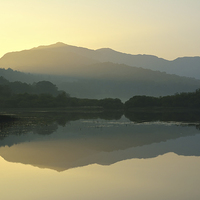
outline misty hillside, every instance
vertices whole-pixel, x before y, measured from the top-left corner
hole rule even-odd
[[[142,95],[159,96],[170,95],[179,92],[188,92],[193,91],[200,87],[200,80],[192,78],[181,77],[176,75],[170,75],[163,72],[149,70],[141,68],[131,67],[126,65],[110,63],[108,62],[106,63],[101,63],[95,64],[91,66],[85,67],[85,71],[80,71],[82,76],[78,78],[73,82],[63,82],[58,85],[59,89],[64,90],[72,96],[80,97],[83,98],[87,97],[92,98],[104,98],[109,97],[122,99],[123,101],[135,95]]]
[[[42,48],[35,48],[30,50],[26,50],[18,52],[14,52],[6,54],[0,59],[0,67],[3,68],[10,68],[24,72],[34,73],[49,74],[54,74],[61,75],[64,73],[66,76],[68,73],[72,73],[76,70],[78,73],[78,69],[85,65],[96,63],[97,61],[78,54],[56,45],[56,47]]]
[[[100,49],[96,51],[98,55],[99,56],[93,57],[96,59],[104,62],[109,61],[114,63],[125,64],[131,66],[141,67],[145,69],[152,69],[150,70],[165,72],[169,74],[175,74],[181,76],[191,77],[195,78],[200,79],[200,57],[186,57],[178,58],[172,61],[170,61],[150,55],[134,55],[122,53],[115,51],[111,49]]]
[[[78,72],[84,66],[94,64],[101,62],[110,62],[132,66],[145,68],[146,69],[157,70],[159,71],[182,76],[192,77],[200,79],[200,57],[188,57],[178,58],[172,61],[170,61],[150,55],[134,55],[122,53],[113,50],[108,48],[93,50],[81,47],[72,46],[61,43],[57,43],[52,45],[46,46],[42,46],[28,50],[17,52],[8,53],[3,56],[0,60],[0,68],[10,68],[21,71],[34,73],[53,74],[64,74],[68,75],[71,73]]]
[[[23,81],[29,83],[37,82],[44,80],[49,81],[57,85],[59,90],[63,90],[70,94],[70,96],[82,98],[105,98],[110,97],[115,98],[119,98],[124,101],[130,98],[135,95],[143,95],[158,96],[171,95],[178,92],[189,92],[194,91],[200,87],[200,80],[195,79],[191,78],[182,77],[175,75],[170,75],[162,72],[149,70],[140,68],[132,67],[120,64],[108,63],[99,63],[92,65],[86,67],[73,77],[63,76],[48,75],[28,74],[17,71],[13,71],[12,69],[0,69],[0,74],[5,75],[4,77],[11,81]]]
[[[70,94],[71,96],[83,98],[108,98],[106,97],[118,98],[126,100],[135,95],[145,95],[156,96],[171,95],[177,92],[190,92],[200,88],[200,80],[192,78],[181,77],[176,75],[170,75],[164,72],[156,71],[139,67],[128,66],[127,64],[119,64],[121,59],[122,63],[128,62],[131,63],[131,59],[135,61],[131,64],[138,66],[140,60],[143,65],[155,65],[160,62],[160,66],[164,66],[167,63],[173,63],[169,61],[152,56],[142,55],[136,55],[138,56],[124,54],[108,49],[92,50],[80,47],[69,46],[62,43],[58,43],[50,46],[42,46],[28,50],[17,52],[9,53],[3,56],[0,60],[0,76],[3,76],[10,81],[23,81],[29,83],[45,80],[57,85],[59,90],[63,90]],[[192,62],[197,64],[198,58],[180,58],[173,61],[179,67],[184,59],[186,65]],[[108,60],[115,61],[115,63]]]
[[[28,73],[22,72],[8,68],[9,69],[0,68],[0,76],[2,76],[7,79],[7,80],[11,82],[18,81],[24,82],[30,84],[34,83],[35,82],[43,81],[44,80],[52,82],[55,84],[65,81],[71,82],[74,81],[74,78],[69,77],[62,75],[57,75],[41,74]]]

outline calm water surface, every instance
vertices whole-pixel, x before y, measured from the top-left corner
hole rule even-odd
[[[170,199],[183,200],[190,199],[195,200],[200,199],[200,192],[199,188],[200,182],[200,133],[198,120],[179,120],[173,121],[165,120],[142,120],[129,117],[129,119],[124,116],[87,116],[67,115],[52,114],[48,113],[43,115],[27,115],[22,117],[22,120],[10,123],[1,123],[0,152],[0,177],[1,199],[6,200],[56,200],[54,199],[62,200],[66,199],[75,200],[100,200],[104,199],[112,200],[133,199],[144,200],[148,199],[153,200],[172,200]]]

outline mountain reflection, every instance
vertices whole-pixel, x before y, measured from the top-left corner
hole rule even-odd
[[[133,158],[151,158],[169,152],[174,152],[180,155],[191,155],[200,156],[200,151],[198,147],[200,139],[199,130],[198,115],[192,115],[187,119],[181,114],[170,116],[172,114],[163,114],[161,119],[158,114],[152,115],[152,120],[149,113],[138,113],[126,114],[126,117],[117,112],[115,113],[87,113],[83,114],[77,113],[22,113],[19,120],[11,122],[1,123],[0,154],[5,160],[12,162],[17,162],[34,165],[43,168],[48,168],[60,171],[75,167],[96,163],[104,165],[109,165],[121,160]],[[172,119],[176,119],[176,121],[168,120],[168,116]]]

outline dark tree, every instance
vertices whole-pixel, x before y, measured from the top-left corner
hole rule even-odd
[[[35,93],[40,94],[48,94],[46,93],[51,94],[55,96],[58,95],[59,91],[58,93],[58,89],[57,86],[52,83],[48,81],[41,81],[39,82],[34,84]]]

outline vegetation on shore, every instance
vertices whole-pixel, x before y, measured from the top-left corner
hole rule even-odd
[[[175,109],[179,108],[192,109],[200,109],[200,89],[198,89],[194,92],[184,93],[177,93],[173,95],[160,97],[142,96],[134,96],[127,101],[125,103],[125,109],[128,110],[134,109],[137,108],[164,108],[162,109],[170,108]]]
[[[123,109],[123,104],[120,99],[116,99],[108,98],[99,100],[95,99],[83,99],[71,97],[67,93],[63,91],[59,91],[55,85],[48,81],[41,81],[37,83],[32,84],[32,85],[20,82],[9,82],[4,78],[0,76],[0,108],[46,108],[69,107],[90,107],[94,108],[113,109]]]
[[[200,109],[200,89],[198,89],[194,92],[182,93],[177,93],[173,95],[169,96],[158,97],[146,96],[134,96],[124,103],[122,103],[120,99],[116,98],[94,99],[82,99],[74,97],[70,97],[70,95],[63,91],[58,91],[57,86],[48,81],[41,81],[32,85],[20,82],[10,82],[4,78],[0,76],[0,108],[64,108],[79,108],[84,107],[90,109],[121,110],[125,109],[127,111],[138,109],[161,109],[171,108],[175,109],[179,108],[190,109]]]

